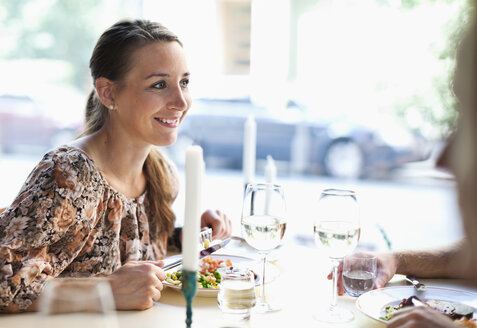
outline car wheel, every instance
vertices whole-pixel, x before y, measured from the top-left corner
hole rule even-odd
[[[331,143],[326,152],[323,161],[325,172],[328,176],[340,178],[358,178],[362,176],[363,172],[364,156],[359,146],[354,141],[347,139],[340,139]]]

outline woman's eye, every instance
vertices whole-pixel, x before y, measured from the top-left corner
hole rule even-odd
[[[151,87],[158,89],[162,89],[166,87],[166,85],[165,81],[161,81],[156,83]]]
[[[188,86],[189,84],[189,79],[185,79],[187,80],[183,80],[180,82],[182,87],[184,87],[184,88]]]

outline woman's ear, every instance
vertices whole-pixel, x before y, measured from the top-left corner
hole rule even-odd
[[[114,93],[113,91],[114,83],[110,80],[104,77],[101,77],[96,80],[95,85],[96,91],[100,100],[105,107],[109,108],[114,107]]]

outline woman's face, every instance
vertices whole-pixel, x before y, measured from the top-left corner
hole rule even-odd
[[[174,143],[177,137],[177,129],[191,105],[191,99],[188,86],[190,74],[187,67],[182,47],[176,42],[163,42],[159,41],[146,45],[132,53],[132,67],[121,82],[114,92],[114,103],[115,109],[111,114],[111,119],[115,128],[121,129],[131,140],[139,145],[149,145],[166,146]]]

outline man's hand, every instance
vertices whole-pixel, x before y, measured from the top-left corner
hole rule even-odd
[[[396,254],[392,253],[382,253],[376,254],[377,260],[377,274],[374,288],[380,288],[384,287],[389,280],[393,277],[396,272],[398,266],[398,262]],[[343,295],[345,292],[342,281],[342,276],[343,262],[341,261],[338,268],[338,278],[337,282],[338,290],[338,295]],[[330,281],[332,278],[333,272],[330,272],[327,277]]]
[[[398,311],[394,314],[391,320],[386,327],[393,328],[415,328],[439,328],[456,327],[451,319],[435,310],[428,307],[422,306],[417,307],[408,307]]]

